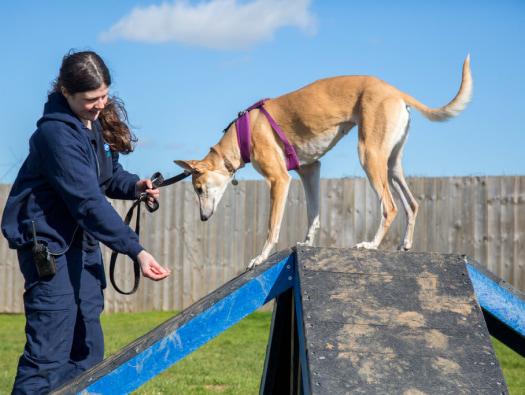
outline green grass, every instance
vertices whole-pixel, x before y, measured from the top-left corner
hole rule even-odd
[[[256,312],[181,361],[140,388],[135,394],[257,394],[263,365],[270,325],[271,313],[262,313]],[[151,328],[171,317],[173,313],[156,313],[124,314],[116,314],[104,316],[103,322],[104,330],[107,335],[106,346],[108,355],[113,353]],[[133,326],[133,333],[122,333],[126,336],[110,336],[129,326]]]
[[[140,388],[135,394],[257,394],[259,386],[270,325],[271,313],[265,312],[256,312],[181,361]],[[148,313],[121,313],[101,316],[105,337],[105,356],[110,355],[175,314],[167,312],[152,312]],[[24,316],[0,314],[0,394],[9,394],[14,380],[18,358],[24,347]]]
[[[525,359],[502,343],[496,339],[492,337],[492,343],[501,367],[511,395],[525,395]]]
[[[257,312],[248,317],[139,389],[135,394],[257,394],[258,390],[270,324],[271,313]],[[106,338],[106,356],[114,353],[122,347],[172,316],[174,313],[158,312],[149,313],[122,313],[103,316],[102,321]],[[0,394],[9,394],[13,382],[18,359],[24,344],[24,316],[0,314]],[[493,344],[504,373],[511,395],[525,395],[525,359],[520,356],[493,338]]]

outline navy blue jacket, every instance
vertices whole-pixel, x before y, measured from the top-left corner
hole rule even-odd
[[[126,254],[134,259],[142,249],[137,236],[123,221],[104,196],[120,199],[134,199],[137,176],[126,172],[118,162],[118,153],[110,151],[108,145],[104,143],[98,121],[94,122],[91,130],[85,127],[81,121],[73,114],[65,98],[59,93],[53,93],[49,97],[44,109],[44,114],[37,124],[37,129],[31,137],[29,144],[29,153],[20,170],[10,192],[3,214],[1,228],[11,248],[17,249],[26,247],[32,244],[32,220],[36,223],[37,239],[46,243],[52,253],[59,254],[67,248],[78,234],[84,231],[117,252]]]

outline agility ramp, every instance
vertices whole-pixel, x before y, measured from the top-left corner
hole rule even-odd
[[[474,293],[474,288],[484,312],[493,322],[489,329],[518,352],[523,352],[525,329],[525,305],[523,296],[489,275],[462,256],[424,253],[397,253],[355,250],[299,247],[297,252],[281,251],[252,271],[244,273],[59,389],[55,394],[106,394],[129,393],[174,364],[270,300],[276,298],[260,394],[316,394],[379,393],[433,394],[440,393],[507,394],[505,382],[491,346],[486,324]]]
[[[329,249],[300,249],[298,253],[298,274],[304,326],[306,376],[303,380],[305,391],[317,394],[360,394],[381,393],[385,394],[458,393],[489,394],[506,393],[505,382],[490,342],[490,338],[472,288],[463,257],[438,254],[394,253]]]

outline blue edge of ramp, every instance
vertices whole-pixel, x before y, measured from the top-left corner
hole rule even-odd
[[[179,361],[271,300],[293,287],[297,306],[301,302],[297,298],[300,285],[295,274],[295,252],[287,250],[275,254],[264,263],[253,270],[242,274],[224,285],[179,314],[143,336],[115,354],[55,391],[54,394],[102,394],[129,393]],[[523,294],[513,289],[506,283],[493,275],[472,259],[467,257],[465,262],[479,304],[483,311],[490,333],[525,357],[525,299]],[[296,308],[297,322],[301,322],[301,308]],[[304,368],[304,350],[300,349],[301,363]],[[303,336],[300,330],[297,336]]]

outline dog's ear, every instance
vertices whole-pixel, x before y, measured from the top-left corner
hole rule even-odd
[[[202,174],[209,170],[210,170],[208,164],[202,161],[198,160],[175,160],[174,162],[185,170],[192,173],[197,175]]]
[[[196,172],[196,166],[198,162],[197,160],[174,160],[174,163],[181,167],[185,170],[189,172]]]

